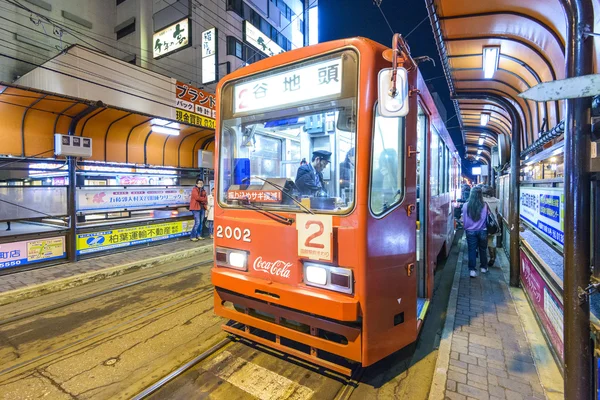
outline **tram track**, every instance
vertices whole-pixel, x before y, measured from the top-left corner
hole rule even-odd
[[[74,299],[56,304],[32,311],[21,314],[8,318],[0,320],[0,327],[28,318],[38,316],[45,313],[53,311],[102,296],[145,283],[170,276],[196,268],[208,265],[212,263],[212,258],[208,261],[194,264],[182,268],[157,275],[140,279],[107,289]]]

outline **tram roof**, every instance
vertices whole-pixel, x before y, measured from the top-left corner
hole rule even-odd
[[[496,144],[498,135],[511,135],[511,116],[503,106],[494,100],[481,100],[481,94],[492,94],[505,98],[516,108],[521,124],[521,147],[525,149],[537,140],[541,134],[557,126],[564,116],[563,101],[537,103],[519,98],[518,94],[540,83],[565,78],[565,65],[566,19],[560,0],[497,0],[475,1],[453,0],[426,0],[432,26],[450,90],[458,116],[468,154],[476,152],[481,135],[485,134],[484,146],[489,147]],[[500,47],[497,68],[492,78],[485,78],[483,66],[483,49],[489,46]],[[595,72],[600,58],[600,41],[595,42]],[[489,113],[490,121],[484,128],[480,123],[481,113]],[[594,0],[594,12],[600,12],[600,2]],[[600,20],[596,19],[596,26],[600,25]]]

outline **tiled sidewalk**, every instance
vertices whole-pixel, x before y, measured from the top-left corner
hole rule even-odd
[[[112,253],[97,257],[89,258],[72,263],[66,263],[0,276],[0,294],[13,290],[58,280],[105,269],[135,263],[167,262],[167,261],[184,258],[206,250],[206,246],[212,246],[212,240],[206,240],[198,242],[191,242],[187,239],[153,246],[134,248],[129,250]]]
[[[530,347],[501,268],[497,266],[490,268],[487,274],[481,274],[476,278],[470,278],[468,273],[466,242],[461,240],[462,256],[457,265],[458,290],[455,296],[456,304],[452,332],[444,332],[450,340],[450,354],[444,391],[444,398],[453,400],[480,399],[546,399],[535,365]],[[448,323],[452,324],[451,315],[453,310],[449,310]],[[505,262],[506,258],[501,256],[500,260]]]

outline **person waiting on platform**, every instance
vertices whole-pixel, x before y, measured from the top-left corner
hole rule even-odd
[[[355,166],[355,148],[351,148],[348,152],[344,161],[340,165],[340,188],[345,189],[350,188],[353,181]]]
[[[483,189],[483,199],[487,206],[490,213],[495,216],[496,220],[499,221],[498,216],[498,210],[500,202],[498,198],[494,197],[494,190],[491,186],[485,185]],[[498,233],[488,235],[488,245],[489,259],[488,266],[493,266],[495,262],[496,256],[496,237],[500,235],[499,231]]]
[[[213,238],[214,226],[214,188],[213,188],[207,198],[207,220],[206,224],[209,231],[209,236],[212,240]]]
[[[487,273],[487,232],[486,219],[488,210],[484,202],[481,187],[475,187],[471,189],[468,202],[464,204],[462,213],[463,217],[463,221],[468,247],[468,267],[470,271],[470,277],[474,278],[478,275],[476,270],[477,252],[479,252],[480,260],[480,268],[482,273]]]
[[[323,150],[313,151],[312,162],[305,165],[301,165],[298,169],[295,181],[295,183],[301,195],[308,196],[327,197],[322,171],[325,169],[330,162],[331,152]]]
[[[204,183],[202,179],[196,179],[196,185],[192,191],[189,208],[194,217],[194,225],[189,236],[191,241],[198,241],[199,239],[203,239],[202,235],[202,225],[204,220],[204,216],[207,203],[207,194],[204,188]]]

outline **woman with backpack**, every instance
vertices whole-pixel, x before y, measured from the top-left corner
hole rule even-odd
[[[479,252],[480,260],[480,269],[482,273],[487,273],[487,251],[488,237],[486,224],[488,209],[484,202],[481,187],[475,187],[471,189],[468,201],[463,206],[462,212],[464,228],[468,246],[468,266],[470,273],[470,277],[474,278],[478,276],[476,268],[476,262],[477,252]]]
[[[494,197],[494,189],[490,186],[485,185],[483,189],[483,199],[488,209],[490,214],[498,221],[497,215],[500,202],[498,198]],[[500,232],[492,233],[488,231],[488,241],[487,245],[489,254],[489,261],[487,265],[490,267],[494,265],[496,257],[496,239]]]

